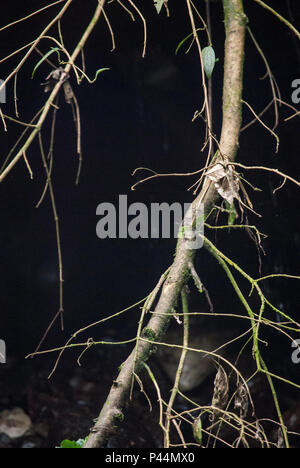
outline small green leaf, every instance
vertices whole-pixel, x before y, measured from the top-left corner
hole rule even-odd
[[[110,68],[100,68],[102,69],[98,69],[96,72],[94,79],[93,78],[92,83],[95,82],[99,74],[103,72],[103,71],[110,70]]]
[[[215,53],[213,47],[209,46],[202,49],[202,54],[204,70],[208,79],[210,79],[216,62],[216,58]]]
[[[185,230],[184,226],[180,226],[178,233],[178,239],[183,239],[185,234]]]
[[[183,39],[178,45],[175,51],[175,54],[176,56],[178,52],[182,46],[187,40],[193,36],[193,33],[190,34]],[[196,31],[198,31],[202,29],[203,28],[200,28],[196,29]]]
[[[60,50],[58,47],[54,47],[56,48],[51,48],[51,50],[46,53],[36,65],[32,73],[32,77],[30,78],[33,78],[35,73],[38,68],[52,53],[57,52]]]
[[[72,441],[67,439],[62,441],[59,448],[70,449],[74,449],[82,448],[85,443],[87,439],[87,438],[83,439],[79,439],[76,441]]]
[[[65,440],[61,442],[60,448],[67,449],[81,448],[77,443],[76,441]]]
[[[154,5],[156,9],[158,14],[159,14],[163,5],[165,0],[154,0]]]

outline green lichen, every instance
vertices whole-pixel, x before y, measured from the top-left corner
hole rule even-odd
[[[113,418],[115,423],[119,422],[123,422],[125,418],[123,413],[120,411],[114,415]]]
[[[155,341],[156,337],[156,333],[149,327],[147,327],[143,329],[143,336],[151,341]]]
[[[225,27],[228,28],[230,24],[233,20],[237,21],[242,25],[244,25],[248,23],[248,19],[246,15],[244,14],[243,9],[242,1],[240,0],[239,5],[237,5],[237,2],[233,0],[224,0],[223,4],[224,6]]]
[[[150,350],[149,352],[149,356],[155,354],[157,352],[158,348],[157,346],[153,346]]]

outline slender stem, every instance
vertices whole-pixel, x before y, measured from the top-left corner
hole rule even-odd
[[[10,27],[23,21],[25,21],[30,18],[47,9],[58,4],[59,3],[61,3],[66,0],[58,0],[54,2],[41,8],[42,9],[37,10],[30,14],[20,19],[8,24],[1,28],[0,27],[0,32]]]
[[[264,371],[267,377],[268,382],[271,389],[272,394],[274,403],[276,408],[276,410],[279,420],[281,424],[281,428],[283,435],[286,447],[286,448],[290,448],[287,431],[284,422],[281,410],[279,404],[277,394],[273,383],[272,376],[269,372],[267,367],[265,363],[261,357],[261,364]]]
[[[300,40],[300,33],[287,19],[280,15],[277,11],[272,8],[267,4],[261,0],[253,0],[257,3],[263,7],[268,10],[291,29]]]
[[[197,45],[199,55],[201,68],[202,86],[204,94],[204,103],[207,122],[207,132],[209,143],[209,147],[206,165],[208,165],[212,152],[212,144],[211,127],[212,129],[211,120],[211,111],[209,103],[208,90],[207,90],[205,74],[203,62],[201,46],[197,32],[196,28],[193,14],[190,0],[186,0],[188,10],[193,32],[194,39]]]
[[[43,144],[41,132],[39,132],[38,138],[39,142],[40,150],[45,171],[46,175],[46,181],[48,185],[51,201],[54,219],[56,230],[57,250],[58,256],[59,280],[59,307],[58,314],[61,319],[61,326],[62,330],[64,329],[63,320],[64,307],[63,304],[63,285],[64,281],[63,276],[63,269],[62,250],[61,243],[60,224],[56,204],[51,175],[47,162]]]

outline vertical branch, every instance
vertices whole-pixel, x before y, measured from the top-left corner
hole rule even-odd
[[[64,310],[63,301],[63,281],[64,283],[63,274],[63,266],[62,255],[61,240],[59,220],[55,199],[51,176],[47,162],[42,140],[41,131],[38,136],[40,149],[43,163],[46,175],[51,201],[56,230],[57,248],[58,257],[59,275],[59,307],[58,314],[61,318],[61,323],[62,329],[64,328],[63,323],[63,314]]]
[[[196,42],[198,50],[200,60],[201,68],[202,86],[204,94],[204,102],[206,118],[207,128],[207,136],[209,143],[209,147],[207,161],[207,165],[212,153],[212,146],[211,123],[211,118],[209,102],[204,67],[203,63],[201,47],[195,24],[194,18],[193,14],[190,0],[186,0],[188,11],[193,32],[193,37]],[[206,142],[205,144],[204,146],[206,146]]]
[[[223,92],[223,116],[220,146],[220,152],[225,158],[234,159],[238,146],[238,142],[242,118],[242,108],[241,103],[243,84],[243,71],[244,53],[245,29],[247,18],[243,11],[242,0],[223,0],[226,33],[225,54]]]
[[[170,420],[173,407],[179,388],[180,380],[186,356],[188,351],[187,351],[189,336],[189,313],[187,288],[185,285],[181,292],[182,306],[184,317],[183,347],[177,370],[174,384],[166,411],[165,430],[164,447],[169,449],[170,445]]]
[[[59,96],[58,95],[55,101],[53,113],[52,118],[51,129],[50,142],[49,149],[47,157],[47,160],[49,160],[49,164],[48,168],[50,176],[51,177],[53,166],[53,157],[54,143],[55,131],[56,119],[58,108],[58,101]],[[37,204],[36,203],[36,208],[39,208],[43,201],[48,189],[48,177],[47,177],[44,189],[40,198]]]

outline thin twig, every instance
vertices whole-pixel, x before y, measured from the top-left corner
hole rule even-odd
[[[291,29],[298,38],[299,40],[300,38],[300,32],[287,20],[279,14],[279,13],[264,2],[261,0],[253,0],[257,3],[263,7],[268,10]]]
[[[242,101],[251,111],[255,117],[261,124],[261,125],[265,128],[273,135],[276,140],[276,148],[275,152],[277,153],[278,152],[279,144],[279,138],[275,132],[263,122],[250,105],[246,101],[242,100]]]
[[[41,8],[42,9],[37,10],[30,14],[20,19],[6,25],[1,28],[0,27],[0,32],[14,25],[27,20],[28,19],[49,8],[56,5],[57,4],[61,3],[66,0],[58,0],[54,2]]]
[[[109,20],[107,15],[104,9],[103,10],[103,15],[107,24],[111,37],[112,43],[112,47],[111,52],[113,52],[114,51],[116,47],[114,33]]]
[[[127,0],[135,10],[136,10],[142,21],[144,30],[144,42],[143,46],[142,57],[144,58],[146,54],[147,38],[147,26],[146,21],[143,15],[139,9],[137,7],[132,0]]]
[[[30,176],[31,181],[33,178],[33,173],[28,161],[27,156],[26,158],[26,154],[24,151],[23,156],[24,160]]]
[[[275,121],[274,125],[272,129],[274,132],[274,130],[278,125],[279,117],[278,108],[278,104],[276,89],[274,83],[274,78],[272,73],[268,62],[262,50],[254,36],[254,35],[251,30],[248,26],[247,30],[255,46],[262,58],[265,64],[269,78],[271,88],[272,92],[273,98],[275,117]]]

